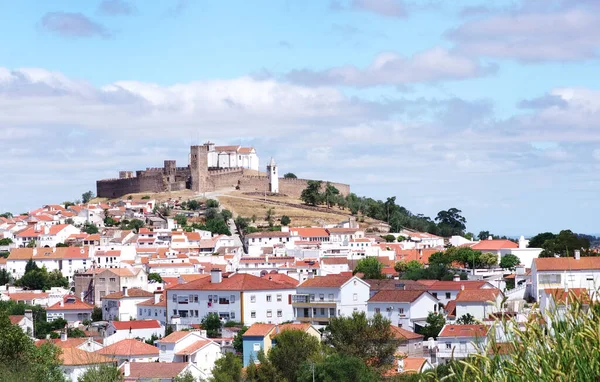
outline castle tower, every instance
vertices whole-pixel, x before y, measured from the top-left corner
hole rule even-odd
[[[205,144],[201,146],[191,146],[190,153],[190,160],[191,184],[191,190],[195,192],[206,192],[208,185],[208,148]]]
[[[276,164],[273,158],[271,158],[270,162],[267,166],[267,170],[269,179],[270,191],[272,193],[279,193],[278,180],[279,180],[278,175],[278,169]]]
[[[176,161],[174,160],[165,160],[164,163],[164,167],[163,172],[166,178],[168,183],[172,183],[175,182],[176,166]]]

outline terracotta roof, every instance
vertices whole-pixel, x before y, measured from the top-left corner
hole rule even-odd
[[[552,257],[546,258],[537,258],[533,260],[537,271],[546,271],[569,270],[596,270],[600,269],[600,257],[582,257],[578,260],[573,257],[560,257],[558,258]]]
[[[17,325],[20,321],[24,319],[26,317],[23,315],[9,315],[9,319],[12,325]]]
[[[425,337],[423,335],[412,332],[396,326],[391,325],[390,327],[393,333],[395,338],[401,340],[421,340]]]
[[[457,294],[456,301],[457,303],[464,302],[490,302],[488,301],[496,302],[497,297],[501,293],[499,289],[493,288],[489,288],[485,289],[467,290],[462,290]]]
[[[159,349],[156,347],[135,339],[124,339],[97,351],[96,353],[109,356],[143,356],[141,355],[158,356],[159,354]]]
[[[369,299],[368,302],[403,302],[410,303],[415,301],[424,294],[429,294],[428,292],[420,290],[383,290],[378,292]]]
[[[353,277],[352,276],[338,275],[329,275],[327,276],[317,276],[311,279],[307,279],[306,281],[299,285],[299,287],[304,288],[323,288],[340,287]]]
[[[272,231],[267,231],[265,232],[257,232],[247,235],[246,234],[246,238],[268,238],[272,237],[273,238],[286,237],[290,237],[290,233],[288,232]]]
[[[102,299],[113,299],[132,298],[136,298],[153,297],[153,293],[139,288],[129,288],[127,291],[127,296],[124,296],[123,292],[121,291],[109,294],[103,297],[100,298]]]
[[[81,350],[75,347],[69,348],[63,348],[61,353],[59,357],[63,365],[68,366],[90,365],[94,364],[109,363],[115,362],[114,359],[92,352]]]
[[[518,248],[518,244],[515,243],[509,240],[482,240],[471,247],[472,249],[482,251],[490,250],[497,251],[501,249],[512,248]]]
[[[210,274],[183,274],[179,276],[184,282],[190,282],[199,279],[206,278],[210,278]]]
[[[487,336],[488,331],[490,327],[483,325],[449,325],[444,326],[438,337],[483,337]]]
[[[132,321],[112,321],[112,325],[114,326],[116,330],[126,330],[133,329],[131,330],[142,329],[152,329],[157,328],[155,329],[161,328],[160,322],[156,320],[134,320]]]
[[[428,290],[460,290],[464,287],[465,290],[476,289],[482,289],[482,287],[488,283],[485,281],[436,281],[428,286]]]
[[[257,336],[262,337],[266,336],[268,334],[275,328],[275,324],[270,324],[254,323],[243,335],[243,337]]]
[[[294,289],[294,286],[279,283],[248,274],[238,274],[240,273],[227,277],[228,278],[223,277],[221,283],[212,283],[210,277],[195,280],[188,283],[175,285],[169,288],[171,290],[230,290],[239,291],[262,290]]]
[[[298,235],[296,236],[305,237],[329,237],[329,233],[326,229],[322,228],[290,228],[290,232],[296,233]]]
[[[33,248],[12,248],[9,255],[7,260],[28,260],[32,258],[33,258]]]
[[[403,360],[404,364],[404,371],[407,372],[417,372],[417,373],[421,371],[421,369],[427,360],[424,358],[416,358],[408,357]]]
[[[456,302],[455,300],[451,300],[446,304],[445,308],[446,314],[450,317],[455,317],[456,315]]]
[[[46,342],[50,342],[56,346],[62,349],[71,348],[75,348],[80,346],[89,340],[86,338],[68,338],[64,341],[58,337],[57,339],[43,340],[36,340],[36,346],[39,346]]]
[[[250,154],[254,149],[255,148],[249,147],[241,147],[238,152],[241,154]]]
[[[214,342],[210,340],[203,340],[199,339],[192,344],[181,350],[175,353],[177,355],[190,355],[210,344]]]
[[[50,307],[47,308],[47,310],[86,310],[93,311],[93,306],[88,304],[84,302],[80,299],[72,295],[67,295],[62,298],[64,303],[62,307],[59,301]]]
[[[361,230],[358,228],[328,228],[327,231],[331,234],[351,234],[355,233]]]
[[[348,264],[348,259],[345,257],[324,257],[322,258],[321,259],[321,263],[324,264],[335,265],[339,265]]]
[[[27,229],[18,233],[16,236],[21,237],[36,237],[42,235],[46,235],[43,228],[38,230],[36,230],[34,226]],[[60,224],[56,225],[51,225],[48,230],[48,235],[55,235],[57,234],[70,225],[68,224]]]
[[[241,147],[238,145],[234,146],[215,146],[215,151],[227,152],[231,152],[232,151],[237,152]]]
[[[285,274],[278,273],[274,274],[269,273],[263,276],[262,277],[262,278],[281,284],[292,285],[290,286],[296,287],[299,283],[299,281]]]
[[[48,297],[49,293],[45,292],[38,293],[32,292],[15,292],[13,293],[9,293],[5,294],[10,300],[17,301],[30,301],[36,299],[43,299]]]
[[[189,335],[194,332],[186,331],[176,331],[158,341],[164,343],[175,343],[179,341],[188,335]]]
[[[199,241],[201,240],[201,236],[199,232],[185,232],[184,234],[187,238],[188,241]]]
[[[130,365],[130,374],[128,377],[124,377],[126,381],[134,381],[140,379],[172,379],[178,376],[189,364],[185,362],[177,363],[151,362],[132,362]]]
[[[566,291],[562,288],[550,288],[548,289],[544,289],[545,294],[552,296],[556,304],[562,305],[567,303],[570,301],[578,300],[584,303],[590,303],[590,296],[587,288],[571,288]]]

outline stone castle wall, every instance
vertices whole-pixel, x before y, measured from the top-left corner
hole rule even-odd
[[[146,192],[161,192],[165,191],[164,179],[162,173],[146,173],[142,176],[130,178],[101,180],[97,181],[97,193],[98,197],[115,198],[126,194]]]
[[[269,190],[269,181],[267,176],[243,176],[239,181],[240,190],[247,192],[264,192]],[[308,185],[308,179],[297,179],[279,178],[279,192],[292,197],[299,197],[302,192]],[[350,193],[350,185],[332,182],[328,182],[337,188],[344,197]],[[323,180],[323,188],[327,182]]]

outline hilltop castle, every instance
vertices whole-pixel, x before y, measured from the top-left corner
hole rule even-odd
[[[266,176],[259,173],[259,159],[254,148],[250,148],[238,146],[216,146],[210,142],[201,145],[190,147],[189,165],[185,167],[176,167],[176,160],[165,160],[163,168],[151,168],[136,171],[134,176],[133,171],[119,171],[119,178],[97,180],[97,197],[117,198],[127,194],[149,192],[147,193],[178,191],[188,189],[198,193],[213,191],[220,188],[233,187],[249,192],[255,191],[260,192],[281,193],[298,197],[307,184],[308,180],[279,178],[277,165],[273,159],[268,163]],[[342,194],[347,195],[350,191],[349,185],[336,183],[332,183]]]

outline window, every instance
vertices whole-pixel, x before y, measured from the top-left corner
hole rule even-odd
[[[230,303],[235,303],[235,295],[231,295],[230,298]]]
[[[198,317],[199,317],[199,311],[197,310],[193,311],[195,312],[195,316]]]
[[[271,295],[266,295],[266,300],[267,302],[271,302],[272,298],[271,299]]]
[[[450,292],[446,292],[445,294],[445,298],[448,299],[452,298],[451,297],[451,293]]]
[[[335,317],[335,308],[329,308],[329,314],[331,317]]]
[[[541,284],[557,284],[561,283],[561,275],[559,274],[543,274],[538,276],[540,285]]]
[[[282,317],[282,310],[277,310],[277,317]]]
[[[375,313],[378,314],[380,313],[380,308],[375,308]]]
[[[433,297],[437,298],[437,293],[435,292],[431,294],[433,295]]]
[[[256,297],[255,295],[251,295],[250,297],[250,301],[251,303],[255,303],[256,301]]]
[[[116,282],[116,278],[109,278],[109,282],[113,283]]]
[[[161,351],[166,351],[166,345],[161,345]]]
[[[231,311],[233,312],[230,312],[230,317],[232,320],[235,319],[235,312]]]
[[[220,297],[219,300],[219,304],[229,304],[229,300],[225,297]]]
[[[399,314],[404,314],[404,308],[399,308],[398,311],[399,309]]]
[[[357,301],[358,300],[358,296],[357,293],[354,293],[353,296],[353,301]]]
[[[452,344],[448,342],[444,345],[446,345],[446,349],[450,349],[452,348]]]
[[[99,278],[99,282],[105,282],[106,281],[105,278]]]
[[[315,308],[313,308],[313,316],[316,316],[317,312],[317,309]]]
[[[325,308],[321,308],[321,315],[324,316],[325,316]]]
[[[256,318],[256,311],[251,311],[251,318]]]
[[[198,295],[194,295],[194,302],[197,303],[198,303],[199,299]]]
[[[177,295],[175,294],[171,295],[173,296],[172,299],[173,302],[177,302]]]
[[[271,318],[272,316],[272,310],[267,310],[267,318]]]
[[[260,343],[254,343],[253,346],[253,351],[260,351],[261,347],[260,348]]]
[[[142,315],[142,310],[140,307],[139,314],[140,315]]]
[[[315,295],[313,294],[308,295],[310,296],[310,300],[311,302],[315,300]]]
[[[334,294],[329,294],[328,297],[329,301],[333,301],[334,299]]]
[[[281,294],[277,294],[276,297],[277,302],[282,302],[282,296]]]
[[[319,294],[319,299],[320,301],[324,301],[324,294]]]

